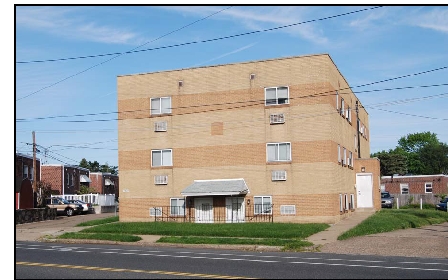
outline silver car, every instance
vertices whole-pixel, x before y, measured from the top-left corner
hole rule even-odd
[[[88,203],[81,200],[67,200],[71,203],[81,204],[83,208],[82,213],[83,214],[89,213],[93,213],[94,211],[94,209],[91,203]]]

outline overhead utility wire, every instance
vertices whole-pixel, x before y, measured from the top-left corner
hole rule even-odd
[[[131,51],[123,53],[118,53],[113,57],[100,63],[94,65],[84,70],[72,75],[65,78],[48,86],[47,86],[20,98],[16,99],[16,101],[26,98],[39,92],[45,89],[49,88],[58,84],[73,77],[88,71],[89,70],[108,62],[116,58],[133,51],[149,43],[151,43],[160,39],[168,35],[187,27],[193,24],[206,19],[214,15],[232,7],[233,6],[230,6],[201,19],[182,27],[174,31],[172,31],[153,40],[145,43],[132,49]]]
[[[65,115],[55,116],[43,117],[28,119],[16,119],[17,122],[26,122],[36,120],[41,120],[59,118],[83,117],[88,116],[107,115],[111,114],[126,113],[131,113],[135,112],[146,111],[147,110],[134,110],[130,111],[126,111],[118,112],[120,111],[111,112],[91,113],[85,114]],[[376,92],[383,91],[400,90],[404,89],[421,88],[437,87],[442,86],[447,86],[448,84],[444,83],[442,84],[425,85],[417,86],[401,87],[381,89],[372,90],[358,91],[353,92],[354,94],[361,93]],[[264,102],[264,98],[263,100],[257,100],[243,101],[223,103],[208,104],[202,105],[184,106],[170,109],[186,109],[191,108],[211,106],[228,105],[251,102]],[[333,91],[327,91],[321,93],[308,95],[299,97],[298,98],[314,97],[327,96],[327,93],[330,93],[330,95],[334,95]],[[417,75],[429,72],[427,71],[416,73],[410,75]],[[363,87],[365,85],[359,85],[351,88],[359,87]],[[351,89],[350,88],[341,89],[339,90]],[[433,69],[428,71],[434,71]],[[399,77],[392,79],[398,79]],[[373,83],[379,83],[378,81]],[[406,77],[407,75],[401,77]],[[340,94],[345,94],[344,92]],[[293,97],[289,99],[294,99]]]
[[[134,50],[122,53],[119,52],[115,53],[102,54],[77,57],[66,58],[43,60],[27,61],[15,62],[19,64],[32,63],[51,62],[69,60],[81,59],[108,56],[115,55],[119,55],[139,52],[143,52],[156,50],[176,47],[195,44],[201,43],[205,43],[215,41],[227,39],[259,33],[281,29],[308,23],[326,20],[334,18],[348,15],[369,10],[376,9],[384,6],[375,6],[377,7],[368,8],[349,12],[332,16],[325,17],[301,22],[267,29],[243,33],[211,39],[190,42],[172,45],[141,50],[134,51]]]

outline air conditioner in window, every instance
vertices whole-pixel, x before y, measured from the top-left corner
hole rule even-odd
[[[272,181],[285,181],[286,179],[286,171],[284,170],[274,170],[276,171],[272,171],[271,175],[272,177]]]
[[[273,124],[281,124],[285,122],[284,119],[284,114],[282,113],[278,113],[280,114],[271,114],[270,117],[270,123]]]
[[[168,180],[168,176],[166,175],[157,175],[154,177],[154,181],[156,185],[166,185]]]
[[[157,132],[163,132],[167,131],[167,123],[166,121],[164,122],[156,122],[154,125],[154,131]]]

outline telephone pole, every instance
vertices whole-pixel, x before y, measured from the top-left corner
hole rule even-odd
[[[32,185],[33,183],[33,188],[34,192],[37,192],[37,188],[36,175],[36,148],[35,137],[35,133],[33,130],[32,134],[33,140],[33,180]]]

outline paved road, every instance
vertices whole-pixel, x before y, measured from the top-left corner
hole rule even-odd
[[[342,241],[332,241],[318,246],[319,252],[328,253],[362,255],[402,256],[415,257],[448,258],[448,222],[442,224],[427,226],[420,228],[399,230],[392,232],[376,234],[361,237],[357,237]],[[93,214],[79,215],[70,217],[60,216],[55,220],[16,225],[16,241],[35,241],[42,240],[42,237],[59,235],[65,232],[81,231],[82,227],[74,227],[79,223],[92,220],[115,216],[115,213],[104,213],[100,214]],[[236,247],[219,245],[215,247],[226,249],[237,248],[249,250],[255,250],[274,251],[279,249],[262,246],[242,246]],[[142,236],[144,240],[134,243],[136,245],[146,245],[171,246],[164,244],[153,244],[159,236]],[[82,241],[89,242],[107,243],[99,241]]]

